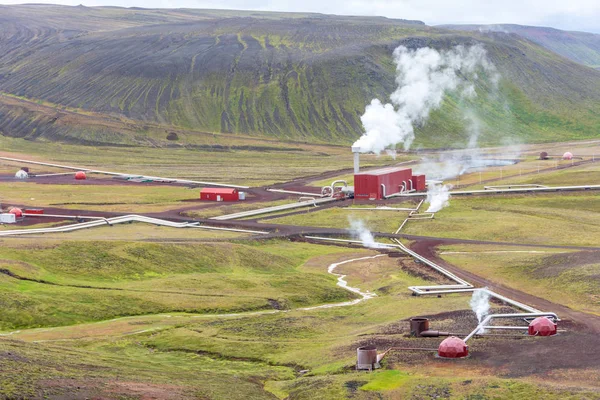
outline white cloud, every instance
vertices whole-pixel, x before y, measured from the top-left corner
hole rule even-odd
[[[506,23],[545,26],[551,26],[562,29],[600,32],[600,0],[513,0],[495,1],[473,0],[353,0],[306,0],[302,1],[280,0],[48,0],[36,0],[36,2],[56,3],[73,5],[82,4],[91,6],[102,5],[172,8],[216,8],[329,13],[327,14],[382,16],[396,18],[421,20],[430,25],[453,23],[479,23],[483,24]],[[23,0],[0,0],[4,4],[19,3]]]

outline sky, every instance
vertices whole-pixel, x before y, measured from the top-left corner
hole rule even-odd
[[[450,24],[489,24],[512,23],[516,24],[554,27],[559,29],[584,31],[600,33],[600,0],[423,0],[248,0],[49,0],[33,0],[30,2],[90,6],[107,5],[128,7],[163,8],[208,8],[274,11],[313,12],[332,14],[351,15],[384,16],[390,18],[413,19],[422,21],[429,25]],[[0,0],[0,4],[23,4],[23,0]]]

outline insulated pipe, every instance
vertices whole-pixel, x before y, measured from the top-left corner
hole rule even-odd
[[[555,313],[547,312],[540,312],[538,313],[527,313],[505,314],[493,314],[486,317],[469,335],[465,337],[464,342],[466,342],[475,335],[486,327],[492,319],[503,318],[516,318],[539,317],[551,317],[558,321],[561,321]]]
[[[382,192],[382,196],[384,199],[387,198],[386,193],[386,189],[385,184],[381,184]]]
[[[527,326],[483,326],[482,329],[486,330],[490,329],[503,330],[527,330],[530,328]]]
[[[49,163],[39,162],[28,160],[18,159],[6,157],[0,157],[0,160],[12,161],[22,163],[26,163],[45,166],[81,171],[88,173],[95,173],[114,176],[122,177],[126,178],[132,176],[131,174],[127,174],[115,172],[104,171],[72,166],[68,166]],[[233,188],[243,189],[247,189],[250,187],[246,186],[232,185],[220,183],[195,181],[182,179],[176,179],[141,175],[138,177],[158,181],[166,181],[187,184],[196,184],[204,186],[213,186]]]
[[[281,189],[274,189],[270,188],[265,190],[272,192],[280,193],[293,194],[309,196],[314,196],[323,197],[323,195],[322,194],[306,192],[294,191],[285,190]]]
[[[0,236],[12,236],[32,234],[38,234],[64,232],[70,232],[93,227],[130,222],[142,222],[152,224],[159,226],[165,226],[175,228],[191,228],[228,231],[237,232],[259,234],[268,234],[268,232],[256,231],[240,229],[203,226],[196,222],[184,222],[180,223],[139,215],[126,215],[120,217],[96,219],[91,221],[64,226],[58,227],[13,230],[9,231],[0,231]]]
[[[413,185],[413,181],[411,180],[413,179],[409,180],[410,186],[410,190],[412,191],[414,190]]]
[[[545,192],[570,191],[589,190],[600,190],[600,185],[582,185],[580,186],[569,186],[547,187],[512,188],[510,189],[480,190],[456,191],[450,191],[449,194],[453,196],[458,195],[496,194],[501,193],[522,193]],[[426,193],[417,192],[417,193],[394,194],[393,196],[404,196],[408,197],[419,196],[426,196]]]
[[[330,186],[331,188],[331,196],[332,198],[335,192],[335,185],[339,183],[343,183],[344,185],[344,187],[348,187],[348,185],[346,181],[344,180],[335,180],[337,181],[333,181]]]
[[[488,289],[477,288],[448,271],[404,246],[399,240],[393,239],[397,244],[395,245],[390,245],[382,243],[376,243],[382,248],[398,248],[436,270],[459,284],[455,285],[421,286],[408,287],[414,295],[437,294],[461,293],[468,292],[473,292],[477,290],[483,290],[492,297],[518,308],[533,314],[542,312],[534,308],[496,293]],[[308,239],[348,243],[363,244],[363,241],[330,238],[306,236]]]
[[[316,207],[317,207],[316,201],[314,197],[302,196],[304,197],[300,197],[298,201],[300,202],[305,201],[312,201],[315,208]]]

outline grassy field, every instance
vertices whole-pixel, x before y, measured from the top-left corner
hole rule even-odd
[[[149,186],[127,185],[70,185],[40,184],[27,181],[25,182],[0,182],[0,191],[2,195],[3,205],[14,204],[26,204],[38,207],[54,207],[84,210],[88,209],[100,211],[137,212],[155,212],[177,207],[181,208],[192,204],[181,203],[185,200],[199,199],[199,189],[190,190],[184,187],[147,185]]]
[[[15,242],[20,246],[30,246],[33,240],[39,241],[41,237],[43,242],[60,244],[62,240],[73,241],[125,241],[156,242],[167,243],[171,242],[178,243],[218,240],[231,240],[248,237],[250,234],[229,231],[188,228],[182,229],[159,226],[143,223],[128,223],[109,226],[102,226],[82,231],[54,233],[46,233],[33,239],[29,236],[15,237],[3,237],[0,241],[4,245],[13,247]],[[6,225],[0,226],[0,230],[40,228],[48,227],[56,224],[37,224],[32,226]]]
[[[594,185],[600,184],[600,163],[596,163],[570,167],[563,169],[559,169],[547,171],[543,171],[544,168],[548,168],[548,165],[540,161],[541,173],[537,173],[537,166],[528,169],[534,173],[529,175],[519,176],[516,172],[516,167],[509,170],[504,170],[505,178],[489,184],[490,185],[529,184],[534,184],[551,186]],[[466,183],[473,182],[477,182],[477,175],[469,177],[461,177],[461,182]],[[494,178],[494,174],[500,179],[498,171],[492,171],[486,174],[483,179],[490,178]],[[475,184],[472,188],[480,188],[484,185],[479,185]],[[514,175],[506,178],[507,173]]]
[[[326,265],[322,265],[319,271],[307,272],[299,269],[308,258],[323,253],[339,253],[344,250],[314,245],[296,245],[292,247],[286,241],[262,244],[197,243],[193,244],[90,241],[86,242],[55,241],[28,243],[5,240],[0,251],[0,264],[5,273],[0,275],[1,296],[3,311],[0,321],[2,329],[64,325],[131,315],[181,311],[199,313],[214,313],[291,308],[352,299],[352,294],[334,285],[335,279],[326,273]]]
[[[447,363],[430,355],[419,355],[419,364],[389,356],[383,370],[372,373],[352,371],[355,360],[355,347],[366,340],[398,340],[407,345],[437,345],[438,339],[410,339],[404,337],[407,323],[404,319],[411,316],[436,314],[441,308],[448,312],[468,309],[469,296],[453,295],[442,299],[410,296],[405,286],[426,282],[397,267],[397,259],[381,258],[382,262],[364,261],[342,265],[339,272],[347,274],[350,282],[378,294],[375,298],[352,307],[260,315],[241,315],[229,317],[203,316],[177,313],[123,318],[91,324],[21,331],[0,340],[0,364],[2,368],[0,394],[10,397],[17,394],[56,395],[67,392],[89,397],[111,394],[134,398],[143,393],[152,393],[159,397],[177,399],[197,396],[216,399],[225,398],[372,399],[374,395],[386,398],[516,398],[541,396],[551,399],[596,399],[595,385],[575,388],[590,373],[585,370],[562,370],[562,377],[545,380],[540,376],[514,378],[497,376],[478,361],[478,356],[489,346],[479,340],[472,343],[471,350],[475,357],[447,368]],[[322,272],[324,266],[342,257],[346,259],[373,253],[343,249],[343,254],[318,254],[312,246],[274,242],[261,248],[268,252],[293,254],[294,260],[309,257],[299,268],[304,274]],[[436,326],[451,323],[456,317],[446,314],[433,319]]]
[[[80,146],[66,144],[29,142],[19,139],[13,139],[0,136],[0,145],[3,156],[64,164],[132,174],[140,174],[251,186],[260,186],[287,181],[300,177],[315,175],[328,171],[351,168],[353,164],[352,155],[349,147],[293,143],[290,150],[271,150],[264,148],[238,150],[214,151],[199,149],[173,148],[105,147]],[[364,166],[388,165],[395,161],[389,156],[365,155],[362,160]],[[14,166],[10,171],[14,173],[21,163],[9,163]],[[33,171],[45,171],[45,167],[34,167]],[[259,144],[268,145],[269,141],[259,141]],[[406,161],[410,156],[399,158]],[[8,164],[4,160],[0,164]]]
[[[437,213],[434,220],[421,223],[408,224],[402,232],[408,234],[493,241],[552,245],[597,246],[600,241],[600,202],[596,201],[599,193],[593,192],[583,193],[557,193],[514,196],[454,197],[450,202],[450,206]]]
[[[332,208],[314,211],[309,210],[300,214],[269,219],[264,221],[270,223],[279,224],[322,227],[329,228],[350,229],[353,221],[357,222],[362,221],[367,228],[372,231],[393,233],[401,224],[407,216],[409,212],[375,211],[359,211],[336,207]]]
[[[183,212],[183,215],[193,218],[209,218],[223,215],[232,214],[245,211],[256,210],[273,206],[287,204],[296,203],[298,199],[288,199],[284,200],[280,200],[268,202],[239,203],[229,204],[223,204],[218,207],[212,207],[204,209],[203,208]]]

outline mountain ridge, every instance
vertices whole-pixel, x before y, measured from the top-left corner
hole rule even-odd
[[[392,51],[399,45],[445,49],[458,45],[482,44],[503,77],[497,94],[485,81],[478,88],[478,99],[468,104],[448,95],[441,109],[433,112],[428,123],[417,129],[417,146],[458,146],[465,141],[467,127],[460,110],[465,107],[475,110],[482,121],[482,141],[488,144],[502,144],[501,140],[534,141],[592,137],[600,126],[600,73],[562,57],[526,39],[512,35],[459,31],[429,27],[418,21],[306,14],[262,13],[247,11],[141,9],[35,6],[0,6],[4,11],[0,16],[0,92],[56,107],[103,114],[179,129],[232,133],[281,139],[349,144],[362,134],[360,116],[373,97],[386,101],[396,86]],[[73,126],[60,133],[43,133],[57,129],[41,122],[34,106],[17,108],[0,97],[0,130],[4,135],[39,140],[72,140],[114,143],[140,143],[130,138],[147,134],[143,129],[126,132]]]

